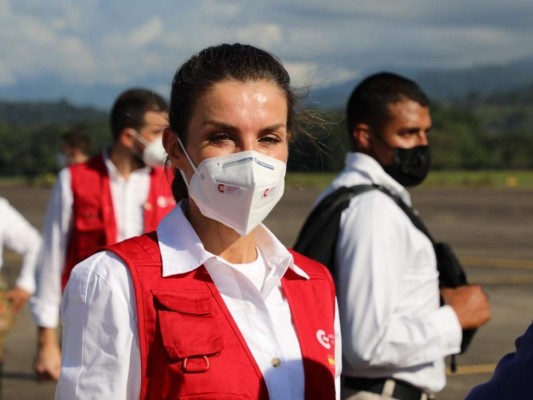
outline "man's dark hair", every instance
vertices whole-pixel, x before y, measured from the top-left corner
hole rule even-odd
[[[145,113],[150,111],[155,112],[168,112],[168,103],[159,95],[152,91],[140,88],[133,88],[122,93],[115,102],[111,111],[110,120],[112,133],[114,140],[118,139],[121,131],[126,128],[132,128],[138,130],[144,126],[145,122],[144,117]]]
[[[412,100],[425,107],[429,107],[429,99],[418,85],[413,81],[399,75],[388,72],[382,72],[370,76],[365,79],[355,87],[348,101],[346,109],[346,114],[348,133],[353,147],[356,145],[352,135],[354,127],[358,124],[366,124],[371,129],[379,132],[391,118],[389,111],[389,105],[406,100]]]

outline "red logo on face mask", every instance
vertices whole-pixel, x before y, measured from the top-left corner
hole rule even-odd
[[[226,192],[225,191],[225,185],[223,184],[219,184],[217,187],[218,191],[222,193]]]
[[[266,198],[272,196],[274,193],[274,189],[275,188],[271,187],[266,189],[265,190],[263,193],[263,197]]]

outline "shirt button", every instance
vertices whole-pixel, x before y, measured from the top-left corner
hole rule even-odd
[[[281,365],[281,361],[280,358],[276,357],[271,360],[271,365],[276,368],[277,367]]]

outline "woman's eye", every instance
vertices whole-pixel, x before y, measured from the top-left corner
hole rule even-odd
[[[277,136],[265,136],[260,139],[261,142],[268,143],[277,143],[281,142],[281,138]]]
[[[219,132],[221,133],[217,133],[210,135],[209,140],[212,142],[219,142],[223,141],[228,140],[230,139],[230,135],[224,132]]]

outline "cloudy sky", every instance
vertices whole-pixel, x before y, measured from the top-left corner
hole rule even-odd
[[[104,85],[127,87],[149,82],[153,87],[166,95],[174,71],[183,61],[203,47],[223,42],[240,42],[254,44],[272,52],[281,58],[297,85],[310,84],[316,87],[341,83],[376,69],[447,68],[467,67],[483,64],[498,64],[533,56],[533,0],[473,0],[461,1],[429,0],[260,0],[253,1],[207,0],[0,0],[0,99],[4,88],[30,80],[56,78],[71,84],[86,86]]]

